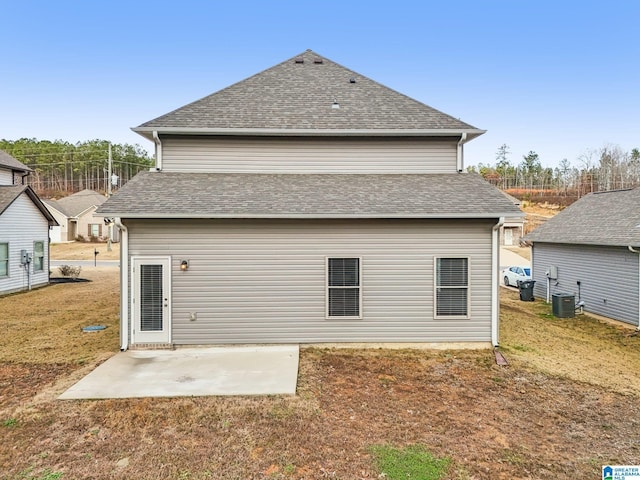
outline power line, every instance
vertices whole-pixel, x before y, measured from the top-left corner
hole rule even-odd
[[[25,164],[31,168],[37,168],[46,166],[67,165],[71,165],[79,163],[84,164],[90,164],[107,163],[107,159],[102,160],[100,159],[95,159],[91,160],[75,160],[62,162],[48,163]],[[113,164],[131,165],[143,167],[148,167],[152,165],[153,161],[151,159],[149,164],[142,164],[120,160],[114,159]]]

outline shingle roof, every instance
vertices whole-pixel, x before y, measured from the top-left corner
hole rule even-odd
[[[414,132],[427,131],[437,135],[454,135],[466,131],[470,139],[485,132],[346,68],[308,49],[299,55],[226,88],[141,125],[133,130],[149,138],[153,130],[168,133],[205,133],[231,131],[247,133],[264,130],[303,134],[318,134],[330,132],[354,133],[361,132]]]
[[[11,169],[25,172],[29,172],[33,171],[33,170],[10,155],[4,151],[0,149],[0,167],[7,167]]]
[[[376,174],[248,174],[141,172],[97,210],[99,215],[129,218],[488,218],[523,215],[519,209],[496,189],[476,174],[448,174],[434,175],[398,174],[394,175]]]
[[[106,201],[106,197],[92,190],[86,189],[81,191],[60,199],[58,200],[46,200],[45,202],[69,217],[76,217],[91,207],[100,205]]]
[[[588,194],[531,232],[525,239],[535,242],[600,245],[611,246],[640,246],[640,187],[633,189],[594,193]]]
[[[17,185],[15,186],[0,186],[0,216],[21,194],[25,193],[33,202],[47,220],[50,226],[56,226],[58,224],[52,215],[30,186],[24,185]]]

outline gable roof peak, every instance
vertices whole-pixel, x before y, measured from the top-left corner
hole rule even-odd
[[[256,74],[132,129],[150,139],[154,131],[166,134],[198,134],[311,135],[397,135],[460,136],[464,131],[470,139],[485,132],[381,84],[343,66],[308,48],[301,53]]]

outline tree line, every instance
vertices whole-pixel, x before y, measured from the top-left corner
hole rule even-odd
[[[505,191],[510,191],[521,197],[532,197],[557,196],[570,197],[574,200],[588,193],[628,188],[640,186],[640,149],[635,148],[627,152],[617,145],[606,145],[600,148],[588,150],[578,157],[576,166],[565,158],[554,168],[542,167],[539,156],[535,151],[531,151],[517,164],[512,163],[509,158],[510,153],[508,145],[504,144],[497,149],[495,164],[481,164],[467,168],[468,171],[478,173],[491,183]]]
[[[4,151],[34,170],[27,178],[27,182],[37,193],[45,198],[61,197],[85,189],[90,189],[103,193],[107,192],[110,179],[108,173],[108,163],[109,141],[98,139],[75,143],[59,140],[51,141],[32,138],[24,138],[17,140],[0,140],[0,149]],[[141,170],[147,170],[154,165],[154,159],[139,145],[134,145],[126,144],[112,144],[112,172],[117,178],[113,190],[119,188]]]

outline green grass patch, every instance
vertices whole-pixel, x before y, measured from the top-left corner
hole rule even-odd
[[[2,422],[2,426],[10,428],[10,427],[14,427],[18,424],[17,419],[13,418],[8,418]]]
[[[16,478],[32,480],[60,480],[63,476],[63,472],[55,472],[49,469],[44,470],[38,474],[33,472],[33,468],[29,468],[21,473],[19,477]]]
[[[529,352],[534,350],[534,349],[526,345],[518,344],[514,345],[513,345],[510,347],[514,350],[524,352]]]
[[[369,450],[374,456],[376,466],[381,474],[384,474],[386,479],[391,480],[404,480],[408,479],[423,480],[438,480],[443,479],[451,463],[450,458],[439,458],[430,453],[423,445],[411,445],[400,449],[385,445],[371,446]]]

